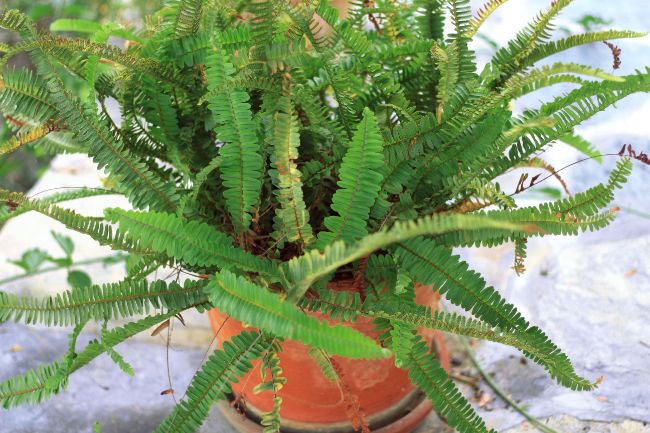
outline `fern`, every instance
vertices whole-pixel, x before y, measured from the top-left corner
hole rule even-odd
[[[474,432],[488,432],[484,422],[474,411],[467,401],[449,378],[436,359],[427,353],[427,348],[425,343],[419,336],[405,364],[409,371],[409,379],[424,392],[432,402],[437,412],[443,416],[451,426],[461,433]]]
[[[16,33],[16,43],[0,44],[0,111],[8,130],[0,155],[26,148],[45,154],[87,153],[107,176],[107,189],[78,189],[36,199],[0,189],[0,223],[34,210],[106,246],[131,253],[124,281],[69,290],[41,299],[0,292],[0,319],[52,326],[73,326],[68,350],[59,361],[0,383],[0,400],[5,407],[42,401],[65,389],[70,374],[105,352],[127,375],[135,372],[114,345],[187,309],[216,309],[260,330],[239,335],[213,354],[192,382],[186,396],[157,430],[161,432],[198,431],[213,402],[226,396],[257,359],[263,365],[261,382],[254,390],[269,393],[269,410],[261,419],[264,432],[280,432],[284,378],[278,355],[286,339],[304,343],[327,379],[338,386],[352,426],[368,432],[370,425],[335,356],[376,359],[395,355],[395,362],[432,401],[435,409],[462,433],[488,430],[427,350],[418,329],[425,328],[509,345],[543,367],[558,384],[576,390],[591,390],[597,385],[578,375],[566,354],[452,251],[455,247],[494,246],[514,241],[514,271],[525,271],[526,241],[534,236],[573,235],[607,226],[615,218],[614,192],[626,182],[633,162],[648,162],[645,152],[623,149],[608,181],[576,194],[538,154],[560,141],[600,162],[598,150],[575,132],[581,123],[633,93],[650,92],[650,68],[624,77],[584,64],[546,61],[549,56],[583,44],[643,36],[638,32],[610,30],[552,39],[555,18],[572,0],[555,1],[494,55],[479,75],[471,45],[485,22],[506,0],[490,0],[472,16],[469,0],[353,1],[345,19],[325,0],[316,2],[168,0],[159,12],[133,28],[117,23],[77,19],[54,20],[48,32],[37,28],[27,15],[15,10],[0,11],[0,28]],[[519,193],[538,186],[540,176],[522,177],[515,187],[503,175],[524,167],[544,169],[561,182],[568,196],[534,206],[522,206]],[[123,194],[135,210],[107,209],[104,216],[86,216],[65,208],[65,202],[104,194]],[[463,310],[463,314],[440,313],[415,303],[415,286],[426,284]],[[570,90],[519,113],[512,112],[512,100],[560,83]],[[164,265],[197,277],[183,284],[147,281],[148,275]],[[101,337],[78,351],[76,338],[89,320],[103,323]],[[375,340],[347,326],[359,320],[373,320],[380,337]],[[35,69],[5,67],[16,55],[28,55]],[[160,313],[109,331],[107,321]],[[110,43],[112,36],[126,41],[121,47]],[[348,290],[339,289],[349,279]]]
[[[105,213],[108,220],[114,222],[118,222],[123,232],[143,246],[157,252],[166,254],[170,257],[175,257],[189,265],[212,266],[229,269],[237,268],[270,276],[278,275],[272,262],[251,254],[233,246],[231,238],[208,225],[197,221],[186,221],[172,214],[149,212],[124,211],[119,209],[106,209]]]
[[[264,428],[262,433],[279,433],[281,426],[280,411],[283,399],[277,394],[288,380],[282,376],[283,371],[281,367],[278,355],[279,347],[272,347],[263,358],[262,375],[262,380],[266,380],[266,370],[268,369],[270,377],[268,381],[260,384],[254,387],[253,392],[257,394],[261,392],[268,391],[273,392],[273,409],[263,414],[260,423]]]
[[[4,409],[24,404],[36,404],[50,398],[66,386],[68,376],[75,371],[83,367],[110,348],[131,337],[150,328],[160,322],[178,313],[178,310],[164,314],[148,317],[111,330],[105,333],[101,341],[93,340],[80,352],[75,354],[74,358],[68,355],[61,360],[48,365],[44,365],[35,370],[29,370],[23,374],[0,383],[0,400]]]
[[[281,98],[277,103],[278,107],[271,117],[273,127],[270,133],[269,141],[273,149],[271,160],[274,169],[269,173],[273,178],[280,207],[276,211],[276,215],[282,223],[283,234],[288,241],[299,241],[304,244],[309,244],[313,237],[302,189],[301,174],[295,163],[298,156],[299,135],[298,128],[298,121],[291,109],[290,102],[287,98]]]
[[[238,319],[269,331],[278,336],[294,339],[332,353],[355,358],[367,358],[371,359],[385,357],[390,353],[381,348],[371,339],[349,328],[338,325],[332,326],[304,314],[297,307],[285,302],[277,295],[273,294],[241,277],[236,276],[228,271],[222,271],[214,277],[206,288],[210,301],[222,311]]]
[[[59,294],[41,299],[30,297],[21,297],[0,291],[0,322],[9,320],[22,321],[28,324],[40,323],[50,326],[65,326],[76,325],[90,319],[99,321],[130,317],[163,308],[170,311],[182,310],[194,306],[207,305],[207,299],[202,293],[203,283],[187,281],[184,286],[175,283],[167,284],[162,281],[152,282],[127,280],[119,283],[112,283],[101,286],[94,285],[65,291]]]
[[[221,150],[222,161],[221,166],[221,175],[225,189],[224,194],[235,230],[239,233],[244,232],[250,223],[252,209],[258,202],[258,196],[261,185],[260,179],[262,164],[262,160],[259,153],[259,144],[248,101],[248,95],[241,90],[233,89],[216,94],[209,102],[210,109],[214,112],[219,125],[216,130],[220,140],[226,143]],[[222,85],[233,72],[233,67],[228,61],[226,56],[220,48],[212,52],[207,60],[208,89]]]
[[[378,130],[375,117],[371,111],[366,109],[362,120],[356,131],[344,158],[340,171],[339,187],[332,200],[332,209],[339,215],[326,218],[324,223],[328,230],[320,233],[316,247],[321,248],[338,240],[350,242],[361,238],[367,234],[367,222],[370,210],[378,194],[378,185],[382,180],[381,170],[383,162],[382,145],[381,137]]]
[[[230,341],[224,343],[222,350],[215,350],[191,382],[186,394],[187,398],[181,401],[155,431],[168,433],[175,432],[195,432],[207,417],[212,403],[217,400],[225,398],[230,391],[231,383],[235,382],[248,371],[252,368],[252,361],[260,357],[268,347],[268,343],[260,334],[252,332],[245,332],[235,337]]]
[[[181,37],[196,33],[199,28],[202,12],[204,5],[204,0],[177,0],[178,4],[175,11],[176,15],[174,27],[175,35],[177,37]]]

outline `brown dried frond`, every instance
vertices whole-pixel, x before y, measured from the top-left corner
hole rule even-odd
[[[621,65],[621,52],[622,52],[621,48],[608,41],[603,41],[603,42],[610,50],[612,54],[613,58],[613,69],[619,69]]]

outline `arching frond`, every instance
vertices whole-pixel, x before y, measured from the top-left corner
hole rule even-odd
[[[389,356],[390,352],[378,346],[376,342],[355,330],[339,325],[332,326],[304,313],[297,307],[264,288],[254,284],[243,277],[238,277],[227,271],[222,271],[212,279],[206,289],[210,301],[222,311],[244,322],[268,331],[278,336],[297,340],[311,346],[323,349],[330,353],[355,358],[375,359]]]

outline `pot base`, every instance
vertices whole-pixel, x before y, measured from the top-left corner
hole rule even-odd
[[[372,433],[410,433],[420,425],[431,411],[431,402],[419,391],[414,391],[390,409],[374,415],[368,418]],[[232,408],[229,401],[222,401],[218,402],[218,408],[227,421],[241,433],[263,433],[263,428],[259,423],[261,417],[258,411],[249,406],[243,416]],[[282,420],[281,433],[358,433],[352,427],[350,423],[320,424],[296,422]]]

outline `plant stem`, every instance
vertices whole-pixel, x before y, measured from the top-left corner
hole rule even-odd
[[[458,336],[466,352],[472,363],[478,372],[483,378],[488,386],[508,405],[520,414],[532,424],[544,433],[557,433],[556,431],[546,425],[536,418],[525,411],[525,409],[508,396],[505,391],[500,388],[493,379],[480,365],[472,349],[468,343],[468,338],[462,336]]]
[[[73,267],[98,263],[102,262],[115,256],[111,255],[109,256],[101,257],[84,260],[76,262],[68,266],[64,265],[58,265],[40,269],[34,271],[19,275],[17,275],[0,280],[0,286],[8,283],[13,282],[26,278],[45,273]]]

